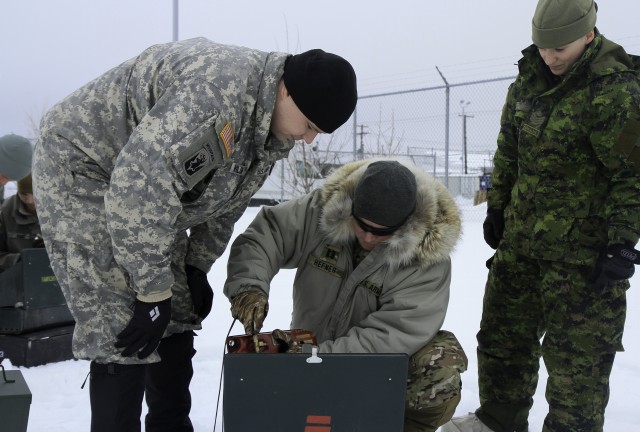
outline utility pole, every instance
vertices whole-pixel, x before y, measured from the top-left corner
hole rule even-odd
[[[471,102],[469,101],[461,100],[460,103],[462,110],[462,114],[458,116],[463,118],[463,146],[464,168],[464,174],[468,174],[467,159],[467,141],[466,122],[467,118],[473,118],[472,115],[465,114],[465,109]]]
[[[368,134],[368,132],[364,132],[364,128],[368,126],[362,124],[357,126],[360,128],[360,132],[359,132],[355,134],[360,136],[360,147],[358,150],[358,159],[363,159],[364,152],[363,137],[364,135]]]

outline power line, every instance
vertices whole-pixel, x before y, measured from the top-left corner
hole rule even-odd
[[[377,75],[359,77],[358,84],[361,93],[369,94],[436,85],[442,82],[434,66],[433,68],[422,68],[414,70]],[[517,70],[514,66],[522,55],[518,52],[512,55],[464,62],[447,65],[441,67],[451,83],[461,82],[488,77],[517,75]],[[640,34],[613,38],[615,42],[619,43],[631,54],[640,54]]]

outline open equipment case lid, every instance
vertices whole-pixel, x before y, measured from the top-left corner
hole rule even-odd
[[[342,431],[359,432],[402,432],[404,421],[405,395],[409,356],[402,353],[351,354],[339,353],[316,354],[316,348],[312,354],[300,354],[238,353],[226,354],[223,361],[223,419],[225,432],[338,432]]]

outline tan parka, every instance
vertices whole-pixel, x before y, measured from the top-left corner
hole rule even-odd
[[[352,226],[351,205],[355,186],[372,159],[345,165],[330,176],[322,187],[305,196],[276,206],[263,208],[246,231],[235,240],[231,249],[224,292],[229,299],[246,290],[259,289],[269,295],[271,280],[281,268],[297,268],[293,289],[293,310],[291,328],[302,328],[315,332],[322,352],[402,352],[412,354],[430,340],[442,326],[448,305],[451,274],[450,254],[460,235],[461,229],[459,210],[444,185],[410,163],[402,161],[416,176],[418,187],[417,209],[404,226],[394,233],[388,241],[379,245],[355,268],[352,258],[356,241]]]

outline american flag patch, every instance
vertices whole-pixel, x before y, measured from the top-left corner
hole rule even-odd
[[[230,157],[232,151],[232,147],[234,139],[233,130],[230,122],[227,122],[220,132],[219,135],[225,148],[227,157]]]

